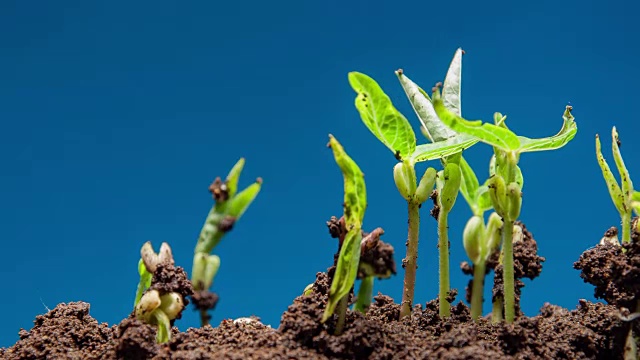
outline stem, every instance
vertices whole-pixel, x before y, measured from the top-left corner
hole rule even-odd
[[[152,313],[152,315],[155,321],[153,321],[157,324],[157,328],[156,341],[160,344],[165,343],[169,341],[171,337],[171,328],[170,321],[167,315],[162,311],[158,309]]]
[[[448,229],[448,213],[441,209],[438,218],[438,229],[439,241],[438,245],[439,251],[439,314],[441,318],[450,316],[450,305],[447,299],[450,289],[449,264],[449,252]]]
[[[201,327],[205,327],[205,326],[209,325],[209,316],[207,310],[204,309],[200,309],[200,313]]]
[[[358,294],[357,301],[355,305],[355,310],[365,314],[367,310],[371,303],[371,299],[373,291],[374,276],[367,276],[362,279]]]
[[[501,296],[497,296],[494,302],[493,301],[492,314],[492,323],[498,323],[502,321],[503,319],[503,299]]]
[[[514,220],[506,220],[504,225],[503,232],[503,276],[504,292],[505,314],[505,319],[507,323],[513,323],[515,316],[515,293],[513,249],[513,232]]]
[[[410,200],[408,203],[408,229],[407,252],[407,256],[403,261],[405,269],[405,273],[402,303],[400,314],[400,319],[411,314],[411,310],[413,305],[416,277],[418,246],[419,224],[420,219],[419,212],[419,204]]]
[[[483,295],[484,281],[485,277],[486,265],[484,261],[474,265],[474,275],[472,288],[471,307],[471,318],[475,321],[482,315]]]
[[[622,221],[621,225],[622,227],[622,243],[630,243],[631,241],[631,213],[629,209],[629,212],[625,213],[621,215]]]
[[[346,313],[348,305],[348,299],[349,295],[346,295],[339,301],[337,310],[338,316],[338,318],[335,331],[335,335],[340,335],[342,332],[344,328],[346,316]]]

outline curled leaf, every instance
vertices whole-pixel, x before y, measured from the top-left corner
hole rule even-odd
[[[461,117],[461,82],[462,60],[463,51],[460,47],[456,51],[452,60],[446,76],[444,82],[442,93],[443,104],[453,113]]]
[[[441,211],[444,211],[446,213],[450,212],[455,202],[460,188],[461,178],[460,170],[458,165],[454,163],[447,163],[444,170],[443,174],[444,178],[444,182],[442,190],[439,194],[438,198],[440,202],[441,207]]]
[[[440,120],[451,129],[457,133],[470,135],[492,146],[497,147],[506,151],[517,150],[520,146],[520,142],[516,134],[505,128],[489,123],[484,123],[480,120],[471,121],[466,120],[452,112],[446,108],[437,88],[436,88],[432,97],[433,106]]]
[[[228,192],[230,198],[234,196],[237,193],[239,177],[243,169],[245,162],[245,158],[240,158],[237,162],[232,168],[227,176],[226,181]]]
[[[395,165],[393,171],[394,181],[396,186],[398,190],[405,200],[409,201],[416,191],[416,177],[415,170],[412,165],[408,164],[405,162],[400,162]]]
[[[518,138],[520,142],[520,146],[517,152],[528,152],[552,150],[558,149],[564,146],[575,137],[577,130],[577,125],[574,118],[571,113],[572,107],[568,105],[563,115],[563,125],[560,131],[556,135],[549,137],[537,139],[531,139],[526,137],[520,136]]]
[[[477,143],[479,139],[466,135],[457,135],[446,140],[433,143],[418,145],[410,158],[410,162],[421,162],[444,158],[457,154]]]
[[[415,200],[420,204],[424,203],[430,196],[434,186],[436,180],[437,172],[434,168],[430,167],[425,171],[419,183],[415,193]]]

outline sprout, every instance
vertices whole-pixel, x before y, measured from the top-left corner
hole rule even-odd
[[[169,342],[171,335],[171,321],[178,318],[184,309],[185,305],[182,295],[176,292],[161,293],[158,289],[149,289],[152,278],[152,274],[156,272],[160,264],[174,265],[173,255],[172,257],[171,249],[167,243],[162,243],[159,253],[155,253],[150,242],[146,242],[141,249],[141,259],[139,263],[139,270],[141,278],[134,307],[134,314],[136,318],[148,324],[157,326],[156,342],[161,343]]]
[[[640,233],[637,220],[632,226],[632,211],[635,211],[636,215],[640,214],[640,192],[634,191],[632,182],[628,171],[622,158],[619,147],[619,139],[616,127],[612,127],[612,152],[621,180],[621,186],[617,182],[601,152],[601,143],[598,135],[596,135],[596,153],[598,162],[600,167],[612,200],[621,217],[622,237],[622,243],[631,243],[631,233],[633,227],[634,232]]]
[[[445,166],[446,174],[442,173],[440,177],[440,189],[447,192],[444,205],[446,211],[441,211],[439,216],[440,278],[440,316],[449,316],[449,303],[445,300],[449,292],[449,264],[447,226],[448,212],[453,205],[461,182],[459,171],[456,166],[461,159],[460,152],[479,141],[469,135],[459,135],[446,127],[439,119],[428,95],[407,77],[401,69],[396,74],[416,113],[422,124],[422,131],[432,143],[416,146],[416,137],[408,121],[393,105],[391,101],[376,82],[365,74],[354,72],[349,73],[349,82],[357,94],[355,104],[365,125],[394,155],[399,162],[393,169],[394,180],[400,194],[407,202],[409,223],[406,257],[403,261],[405,274],[400,318],[410,315],[414,297],[417,265],[417,254],[420,222],[419,207],[429,198],[435,182],[437,171],[428,167],[418,184],[414,166],[418,162],[440,159]],[[457,49],[448,71],[444,85],[447,105],[452,111],[460,113],[461,71],[462,49]]]
[[[438,85],[433,90],[432,101],[436,113],[443,123],[453,131],[470,136],[493,147],[494,151],[488,186],[492,205],[496,212],[503,218],[504,224],[502,252],[503,251],[505,318],[508,323],[513,323],[515,316],[515,309],[513,247],[513,226],[520,213],[522,198],[523,177],[518,164],[521,153],[559,149],[573,139],[577,131],[577,126],[571,113],[571,106],[567,106],[563,116],[564,121],[561,130],[554,136],[538,139],[532,139],[517,135],[506,127],[506,117],[499,113],[494,114],[494,124],[484,123],[480,120],[470,121],[464,119],[446,106],[447,100],[446,96],[440,93]]]
[[[347,154],[341,145],[331,134],[328,146],[332,149],[335,160],[342,172],[344,180],[344,226],[347,231],[342,242],[335,272],[329,292],[329,299],[322,320],[324,324],[334,312],[338,306],[338,321],[336,327],[336,334],[340,334],[344,326],[349,295],[351,291],[358,273],[361,253],[362,225],[367,204],[366,195],[366,190],[363,173],[357,165]]]
[[[221,240],[225,234],[229,232],[251,204],[261,189],[262,179],[258,178],[255,182],[242,191],[238,193],[238,181],[245,162],[244,158],[241,158],[230,171],[225,181],[218,177],[211,185],[209,189],[215,201],[206,219],[198,239],[194,254],[191,281],[197,294],[193,299],[194,304],[200,311],[202,326],[208,325],[210,317],[206,311],[214,306],[217,299],[214,294],[210,294],[208,290],[212,285],[215,276],[220,266],[220,257],[210,253]]]

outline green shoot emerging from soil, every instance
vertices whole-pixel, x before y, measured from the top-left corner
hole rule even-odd
[[[215,202],[208,215],[200,234],[195,248],[191,280],[196,293],[207,292],[211,285],[220,265],[220,260],[218,256],[210,253],[221,240],[225,234],[231,230],[255,198],[261,189],[262,179],[258,178],[255,182],[242,191],[238,193],[238,181],[245,162],[243,157],[232,168],[224,182],[219,177],[211,184],[210,189]],[[202,326],[208,325],[209,317],[206,308],[199,307]]]
[[[466,200],[477,196],[475,192],[478,187],[471,189],[468,184],[471,180],[464,178],[470,168],[462,156],[461,152],[479,141],[475,138],[466,134],[459,134],[448,128],[439,118],[427,93],[405,75],[402,70],[397,70],[396,74],[413,108],[421,123],[421,131],[432,143],[417,146],[415,159],[420,161],[440,158],[445,170],[438,172],[437,191],[437,207],[433,215],[438,219],[439,277],[439,313],[442,318],[450,315],[450,305],[447,299],[450,291],[449,258],[448,216],[456,200],[458,191],[461,191]],[[460,116],[461,112],[461,97],[462,57],[464,53],[462,49],[457,49],[451,62],[444,81],[443,98],[447,109]],[[469,202],[474,213],[481,211],[474,202]]]
[[[440,281],[440,316],[449,316],[449,303],[445,300],[449,292],[449,266],[447,226],[447,215],[454,203],[461,183],[461,176],[458,163],[461,158],[460,152],[474,144],[479,140],[467,135],[459,135],[447,128],[438,118],[427,94],[403,74],[399,69],[396,73],[413,107],[421,122],[426,135],[432,143],[416,146],[416,137],[408,121],[393,105],[389,98],[375,81],[366,75],[355,72],[349,73],[349,82],[358,95],[355,104],[364,123],[377,138],[392,151],[399,163],[394,167],[394,179],[399,192],[408,203],[408,236],[406,257],[403,261],[405,275],[400,318],[410,315],[414,297],[416,277],[418,240],[420,223],[419,208],[431,194],[437,173],[435,169],[428,168],[418,183],[414,166],[417,162],[441,159],[446,169],[440,173],[438,203],[441,210],[439,215]],[[459,112],[460,106],[461,64],[462,49],[458,49],[455,55],[445,81],[446,96],[450,110]]]
[[[631,243],[631,224],[632,210],[636,212],[636,215],[640,215],[640,192],[634,190],[631,179],[620,152],[619,145],[620,142],[616,128],[612,128],[612,152],[621,180],[621,185],[619,185],[609,167],[602,153],[600,140],[598,135],[596,135],[596,155],[612,200],[621,217],[622,235],[622,243]],[[634,231],[640,233],[638,222],[636,222]]]
[[[337,308],[338,318],[336,329],[336,334],[340,334],[344,326],[349,297],[358,273],[361,252],[362,224],[367,204],[366,195],[366,190],[363,173],[357,165],[347,154],[341,145],[334,137],[330,135],[330,141],[328,146],[332,149],[335,160],[342,172],[344,180],[344,224],[347,231],[341,246],[335,273],[329,293],[329,299],[322,320],[324,324]]]
[[[162,243],[159,253],[155,253],[150,242],[146,242],[141,249],[141,267],[145,269],[140,271],[141,279],[136,298],[135,307],[135,317],[151,325],[157,325],[157,330],[156,341],[159,343],[165,343],[169,341],[171,336],[171,321],[177,318],[184,308],[184,300],[180,294],[173,292],[162,294],[157,290],[148,290],[151,282],[152,275],[156,270],[157,266],[162,263],[174,264],[170,246],[166,243]]]
[[[513,233],[514,223],[518,218],[521,210],[523,178],[521,171],[518,165],[520,154],[526,152],[541,151],[559,149],[568,143],[575,135],[577,131],[577,126],[571,113],[571,107],[567,106],[563,116],[564,121],[561,130],[554,136],[538,139],[532,139],[517,135],[507,128],[505,121],[506,117],[496,112],[493,124],[480,121],[468,121],[451,111],[446,107],[438,85],[433,90],[433,105],[440,119],[450,128],[458,133],[470,135],[483,142],[492,146],[494,150],[494,157],[492,161],[489,192],[495,211],[501,216],[504,223],[502,248],[504,271],[504,302],[505,320],[509,323],[513,323],[515,316],[515,309],[513,247]]]

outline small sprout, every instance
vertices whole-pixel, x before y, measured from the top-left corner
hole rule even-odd
[[[632,226],[632,214],[633,210],[638,215],[640,215],[639,197],[638,192],[633,189],[633,184],[620,152],[618,143],[619,137],[616,128],[612,127],[612,152],[621,180],[621,184],[619,185],[612,172],[602,153],[600,140],[598,135],[596,135],[596,156],[612,200],[621,217],[622,237],[622,243],[631,243],[631,233],[632,227],[637,231],[638,225]]]
[[[263,182],[261,178],[257,178],[254,183],[238,193],[238,182],[245,163],[242,157],[232,168],[224,181],[220,177],[216,178],[209,188],[215,202],[210,211],[203,226],[195,248],[191,280],[195,291],[199,293],[201,298],[209,298],[208,289],[212,286],[214,278],[218,271],[220,264],[219,256],[210,254],[226,234],[230,232],[254,200],[260,191]],[[201,326],[207,325],[210,317],[207,312],[210,308],[199,307],[200,302],[194,301],[194,305],[200,310]],[[210,301],[202,303],[211,306],[215,306],[215,302]]]
[[[313,283],[307,285],[303,291],[303,296],[308,296],[312,294],[313,294]]]
[[[176,293],[168,293],[161,296],[158,290],[153,289],[145,292],[135,309],[135,317],[140,320],[151,325],[157,325],[158,329],[156,339],[158,343],[165,343],[169,341],[171,336],[171,321],[177,318],[184,308],[184,302],[181,295]]]
[[[618,237],[618,229],[615,227],[611,227],[610,229],[606,231],[599,244],[602,245],[609,244],[619,246],[620,244]]]
[[[344,181],[344,222],[347,232],[342,243],[333,280],[329,292],[329,299],[321,321],[325,322],[332,316],[338,305],[338,321],[336,327],[336,334],[340,334],[343,330],[346,315],[348,296],[351,292],[358,273],[361,251],[362,230],[361,230],[367,204],[364,176],[357,164],[348,156],[341,145],[334,137],[330,135],[330,147],[333,152],[335,160],[342,172]]]

